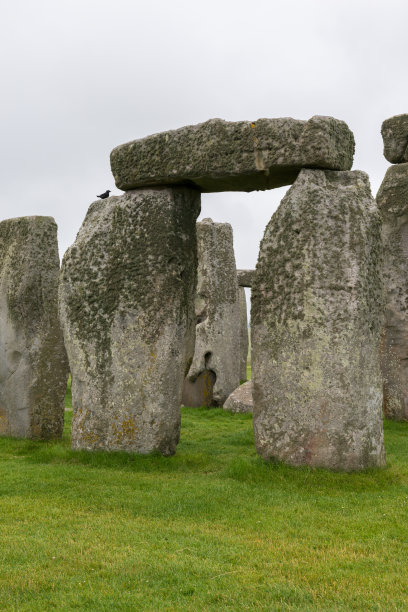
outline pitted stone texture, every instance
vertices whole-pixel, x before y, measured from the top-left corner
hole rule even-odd
[[[111,152],[111,168],[118,188],[127,190],[145,186],[178,184],[193,185],[204,192],[263,190],[293,183],[302,167],[324,168],[346,170],[351,169],[354,152],[354,136],[345,123],[330,117],[315,116],[306,122],[290,118],[262,119],[255,121],[227,122],[220,119],[212,119],[204,123],[153,135],[118,146]]]
[[[408,163],[390,167],[387,172],[377,195],[377,200],[382,218],[382,232],[384,252],[384,280],[386,295],[386,311],[384,331],[382,338],[380,354],[384,385],[384,393],[383,404],[385,416],[390,419],[401,420],[408,420]]]
[[[255,271],[256,270],[252,270],[248,269],[249,270],[238,269],[237,271],[238,281],[238,285],[241,287],[246,287],[251,288],[252,286],[253,278]]]
[[[170,188],[159,190],[141,190],[94,202],[90,207],[74,244],[65,254],[62,266],[60,286],[60,312],[72,376],[73,419],[72,426],[72,444],[75,449],[124,450],[144,454],[157,451],[165,455],[174,454],[179,438],[180,422],[180,404],[183,381],[194,351],[194,298],[196,282],[196,219],[200,209],[200,193],[187,188]]]
[[[252,366],[254,390],[254,431],[257,450],[265,458],[277,458],[293,465],[307,465],[339,470],[354,470],[383,465],[385,460],[382,423],[382,388],[378,350],[383,314],[383,294],[381,280],[381,252],[380,217],[371,193],[367,175],[362,172],[340,172],[303,170],[267,226],[261,245],[252,292],[251,332],[252,336]]]
[[[384,121],[381,128],[381,132],[384,144],[384,157],[391,163],[401,163],[408,162],[408,114],[400,114],[392,117]]]
[[[245,291],[243,287],[239,287],[240,318],[240,324],[239,328],[240,334],[240,381],[244,381],[247,380],[247,363],[249,342],[248,333],[248,329],[247,306],[246,300]]]
[[[0,435],[38,439],[51,439],[61,437],[64,421],[64,399],[68,376],[68,364],[58,317],[57,305],[59,262],[57,235],[57,226],[53,218],[36,216],[10,219],[0,223]]]
[[[241,385],[231,393],[224,404],[223,408],[228,411],[236,413],[252,413],[253,409],[253,384],[251,380]]]
[[[196,300],[196,315],[197,319],[194,357],[187,377],[189,383],[195,384],[204,370],[212,371],[215,375],[211,405],[222,405],[230,393],[239,385],[240,361],[240,335],[237,331],[240,326],[240,307],[233,242],[233,235],[231,225],[227,223],[215,223],[209,218],[197,224],[198,266],[198,274]],[[196,406],[207,405],[207,398],[198,399]]]

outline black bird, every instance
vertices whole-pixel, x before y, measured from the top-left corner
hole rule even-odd
[[[99,195],[97,195],[98,198],[105,199],[109,197],[110,190],[106,190],[105,192]]]

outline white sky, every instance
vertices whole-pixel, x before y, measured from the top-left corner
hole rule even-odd
[[[109,188],[118,195],[109,167],[109,153],[114,146],[149,134],[207,120],[213,117],[234,120],[289,116],[305,120],[316,114],[329,115],[345,120],[356,136],[355,167],[369,173],[374,196],[388,165],[382,155],[381,124],[385,118],[408,111],[408,2],[401,0],[0,0],[1,29],[0,46],[1,91],[0,100],[1,218],[38,214],[54,216],[59,226],[60,255],[71,244],[95,195]],[[216,221],[228,221],[233,225],[237,265],[243,268],[254,268],[263,230],[287,188],[267,192],[203,194],[201,218],[210,216]]]

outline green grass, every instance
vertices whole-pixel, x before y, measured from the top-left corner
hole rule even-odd
[[[276,463],[265,463],[255,454],[250,415],[230,414],[219,409],[182,409],[182,437],[175,457],[79,452],[70,450],[70,411],[66,411],[66,426],[62,442],[46,443],[0,438],[0,609],[13,611],[76,610],[112,611],[281,610],[408,610],[408,424],[385,422],[387,468],[352,474],[330,473],[323,470],[295,469]]]

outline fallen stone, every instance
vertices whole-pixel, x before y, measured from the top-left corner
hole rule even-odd
[[[251,380],[243,384],[242,384],[230,394],[223,406],[224,410],[230,411],[236,413],[252,413],[253,409],[253,385]]]
[[[212,119],[204,123],[156,134],[118,146],[111,152],[111,167],[117,187],[124,191],[145,186],[170,185],[192,185],[205,192],[264,190],[293,183],[302,167],[323,168],[347,170],[352,166],[354,151],[354,136],[345,123],[331,117],[316,116],[307,121],[295,120],[291,118],[261,119],[255,121],[227,122],[220,119]]]
[[[211,401],[207,395],[200,397],[198,388],[194,395],[197,403],[191,404],[183,392],[182,404],[186,405],[201,406],[206,405],[221,406],[230,393],[240,384],[240,334],[236,332],[240,327],[240,307],[233,242],[232,226],[227,223],[215,223],[210,219],[205,219],[197,224],[198,272],[196,300],[196,338],[194,356],[187,378],[190,396],[192,396],[191,385],[195,384],[201,389],[200,375],[205,371],[211,371],[215,376]]]
[[[239,376],[241,382],[247,380],[247,365],[249,341],[248,334],[248,329],[247,306],[246,300],[245,291],[243,287],[239,287],[240,320],[240,324],[239,328],[240,332],[240,372]]]
[[[196,219],[200,209],[200,193],[187,188],[169,188],[140,190],[94,202],[90,207],[74,244],[66,253],[63,260],[60,284],[60,313],[72,376],[73,421],[72,426],[72,446],[77,449],[123,450],[144,454],[156,451],[166,455],[174,454],[179,438],[181,396],[184,378],[193,355],[195,322],[194,305],[197,260],[196,253]]]
[[[64,421],[64,399],[68,376],[68,364],[58,317],[57,305],[59,262],[56,222],[50,217],[35,216],[10,219],[0,222],[0,435],[45,440],[61,437]]]
[[[289,190],[267,227],[262,242],[252,290],[251,326],[254,397],[254,431],[257,450],[264,459],[276,458],[292,465],[305,465],[340,470],[356,470],[385,464],[382,422],[382,384],[379,363],[378,347],[383,318],[383,293],[381,279],[381,250],[380,219],[377,207],[371,195],[368,177],[364,172],[342,172],[302,170],[296,182]]]
[[[256,270],[248,270],[238,269],[237,271],[238,281],[238,285],[241,287],[246,287],[251,288],[252,286],[253,278],[255,271]]]
[[[408,314],[407,310],[408,298],[408,272],[407,265],[408,243],[408,163],[391,166],[387,172],[377,195],[377,201],[382,219],[382,232],[384,252],[384,282],[386,294],[385,324],[381,342],[381,348],[380,352],[384,386],[383,408],[386,417],[395,420],[408,420]]]
[[[381,128],[381,132],[384,144],[384,157],[391,163],[401,163],[408,162],[408,114],[400,114],[392,117],[384,121]]]

